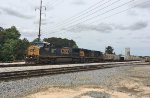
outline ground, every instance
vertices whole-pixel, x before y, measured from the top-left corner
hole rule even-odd
[[[79,78],[77,78],[78,81],[82,81],[82,82],[74,84],[72,82],[72,86],[67,86],[59,85],[61,86],[55,85],[51,85],[50,87],[46,88],[40,90],[36,93],[25,96],[24,98],[150,98],[150,65],[137,65],[139,66],[134,66],[127,68],[126,69],[121,71],[116,74],[108,76],[106,76],[110,79],[105,79],[104,83],[100,82],[94,82],[86,83],[86,81],[91,81],[93,78],[93,76],[89,75],[92,77],[84,76],[84,75]],[[100,81],[98,78],[96,81]],[[105,78],[103,77],[99,76],[101,77],[99,78]],[[110,68],[109,70],[111,70]],[[117,71],[116,69],[115,71]]]

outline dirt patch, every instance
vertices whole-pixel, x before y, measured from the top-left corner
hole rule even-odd
[[[67,88],[69,89],[66,88],[66,89],[61,88],[63,89],[59,88],[51,88],[46,91],[41,92],[25,97],[26,98],[136,98],[136,96],[131,96],[125,93],[121,92],[113,91],[115,92],[110,91],[106,89],[95,88],[95,89],[87,87],[76,87],[78,88],[71,89]]]
[[[129,93],[135,94],[143,91],[139,91],[134,88],[121,87],[118,88],[119,91],[123,91]]]
[[[94,91],[89,91],[87,92],[73,98],[83,98],[84,96],[92,98],[110,98],[110,94],[102,92]]]
[[[147,76],[132,76],[130,77],[136,78],[140,78],[145,79],[150,77]]]
[[[123,92],[131,94],[141,98],[150,98],[149,91],[150,93],[150,86],[149,88],[150,82],[150,66],[139,66],[135,67],[127,71],[127,73],[122,81],[120,81],[117,87],[117,90]]]

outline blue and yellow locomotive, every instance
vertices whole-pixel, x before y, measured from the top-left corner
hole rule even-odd
[[[26,57],[26,63],[29,64],[41,64],[45,63],[49,64],[60,63],[78,63],[95,62],[99,62],[103,60],[103,56],[102,52],[98,51],[94,51],[86,49],[77,48],[73,48],[67,47],[57,48],[53,45],[49,43],[45,42],[35,42],[37,43],[33,43],[29,48],[28,46]]]

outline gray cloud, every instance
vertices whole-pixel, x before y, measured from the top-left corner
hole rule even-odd
[[[123,38],[125,37],[119,37],[116,39],[121,40],[125,39]]]
[[[113,28],[110,24],[100,23],[102,24],[94,25],[79,25],[72,27],[74,28],[68,29],[62,29],[64,30],[73,31],[71,32],[76,32],[89,31],[96,31],[102,33],[110,33],[113,29]]]
[[[43,25],[47,25],[49,23],[44,19],[43,18],[41,24]],[[39,24],[39,20],[37,20],[33,23],[35,24]]]
[[[82,0],[76,0],[72,2],[72,4],[79,5],[84,5],[86,3]]]
[[[47,23],[51,24],[54,24],[56,22],[53,21],[51,21]]]
[[[84,24],[80,25],[82,24],[74,26],[68,29],[66,28],[61,29],[63,30],[73,32],[77,32],[90,31],[94,31],[102,33],[110,33],[114,30],[116,29],[117,30],[127,30],[134,31],[143,29],[147,27],[148,25],[148,23],[147,22],[139,21],[141,22],[137,22],[131,25],[125,26],[126,25],[121,25],[109,24],[103,23],[96,25],[82,25]]]
[[[135,8],[128,11],[128,14],[134,16],[136,16],[141,15],[141,11],[145,10],[149,11],[150,9],[150,2],[144,2],[146,3],[142,3],[137,5],[138,4],[133,4],[133,6],[137,6]],[[144,14],[143,11],[142,13]]]
[[[145,43],[150,43],[150,40],[143,40],[140,42]]]
[[[116,29],[123,30],[129,30],[133,31],[142,29],[147,27],[148,25],[148,23],[146,22],[141,22],[143,21],[139,22],[138,22],[132,25],[126,26],[119,26],[121,25],[116,26]]]
[[[4,7],[0,7],[1,10],[9,15],[15,16],[20,18],[29,19],[33,18],[33,16],[29,15],[22,14],[25,12],[22,13],[20,12],[15,8],[6,6],[2,6]]]
[[[49,11],[54,10],[54,7],[51,7],[47,5],[46,7],[46,11]]]
[[[150,35],[144,35],[146,36],[141,36],[133,37],[133,39],[138,40],[136,39],[140,40],[138,39],[143,40],[149,40],[150,42],[149,38],[150,40]]]
[[[138,16],[139,14],[137,10],[133,9],[128,11],[127,10],[127,14],[133,16]]]
[[[49,23],[45,22],[40,23],[43,25],[47,25]],[[34,24],[39,24],[39,22],[34,22]]]
[[[23,37],[32,38],[38,35],[37,34],[39,34],[37,33],[38,32],[38,29],[35,30],[34,29],[22,29],[21,28],[19,30],[21,32],[21,34]],[[36,34],[37,33],[37,34]]]
[[[150,9],[150,2],[145,2],[147,3],[143,3],[136,6],[136,8],[149,9]]]

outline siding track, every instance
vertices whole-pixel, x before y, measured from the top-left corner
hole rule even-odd
[[[132,62],[128,63],[130,62],[125,62],[127,63],[110,63],[94,65],[90,65],[84,66],[86,65],[78,66],[58,67],[55,68],[51,67],[53,68],[39,69],[25,70],[15,71],[1,72],[0,75],[0,81],[4,81],[13,80],[26,78],[33,77],[48,75],[51,75],[62,74],[76,72],[82,71],[97,70],[99,69],[110,68],[124,66],[128,66],[141,64],[139,65],[144,64],[148,64],[148,63]]]

